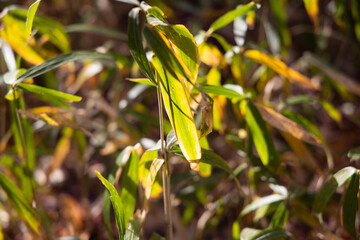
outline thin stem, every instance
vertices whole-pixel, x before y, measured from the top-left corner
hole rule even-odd
[[[164,205],[164,209],[165,217],[167,228],[167,240],[172,240],[173,238],[172,215],[171,210],[170,187],[170,183],[169,162],[168,155],[166,151],[165,144],[164,133],[163,120],[164,116],[163,113],[162,96],[160,90],[160,82],[159,84],[160,79],[158,79],[157,93],[158,101],[159,112],[160,130],[161,152],[161,156],[164,160],[164,164],[162,168],[163,191]]]

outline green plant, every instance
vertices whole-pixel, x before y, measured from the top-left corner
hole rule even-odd
[[[166,225],[166,239],[173,239],[173,232],[183,238],[200,239],[209,237],[214,232],[235,239],[293,239],[301,236],[295,226],[308,229],[305,238],[314,239],[317,235],[336,239],[322,214],[332,219],[339,219],[338,214],[342,208],[342,223],[337,226],[345,237],[357,237],[356,222],[358,206],[359,173],[358,167],[347,166],[333,174],[333,169],[349,165],[334,161],[331,141],[317,127],[318,115],[329,117],[337,126],[341,126],[346,111],[336,103],[345,102],[351,109],[360,93],[359,84],[348,76],[337,71],[322,59],[327,55],[320,50],[313,53],[300,53],[297,64],[289,64],[294,51],[291,47],[294,29],[287,27],[286,9],[291,3],[284,1],[259,1],[242,4],[215,19],[206,31],[169,23],[165,14],[167,5],[162,1],[152,4],[164,7],[164,12],[158,7],[134,0],[121,0],[134,6],[128,14],[127,36],[121,32],[85,24],[75,24],[66,27],[49,17],[35,15],[41,0],[33,3],[28,10],[9,6],[2,11],[1,46],[3,55],[1,67],[3,73],[0,86],[6,100],[0,107],[7,106],[9,115],[8,129],[1,129],[0,186],[7,197],[0,196],[0,207],[13,206],[18,218],[24,220],[31,231],[30,236],[51,239],[58,237],[52,226],[55,214],[47,211],[45,198],[56,186],[44,186],[36,176],[39,170],[48,178],[71,158],[79,159],[80,167],[73,163],[69,169],[77,172],[72,180],[83,179],[76,187],[86,192],[91,188],[91,174],[83,174],[92,164],[89,159],[101,158],[101,165],[105,170],[97,167],[96,176],[106,188],[101,212],[108,237],[114,239],[111,203],[113,207],[119,239],[162,238],[155,232],[143,233],[153,204],[163,192],[163,208]],[[134,62],[128,56],[116,54],[108,42],[94,51],[72,51],[68,33],[89,32],[126,41]],[[333,36],[327,36],[319,16],[318,1],[304,1],[302,8],[306,10],[315,30],[311,34],[319,49],[324,49]],[[351,19],[345,19],[347,8],[341,1],[334,0],[334,18],[347,34],[358,36],[358,11],[351,9]],[[258,25],[259,41],[254,43],[245,38],[248,31]],[[230,42],[224,31],[232,21],[234,40]],[[196,224],[196,230],[187,234],[182,229],[191,222]],[[50,154],[53,160],[48,168],[39,160]],[[62,84],[52,70],[58,69],[65,76]],[[353,165],[357,165],[357,149],[350,151]],[[360,123],[353,111],[346,117],[356,124]],[[323,183],[328,175],[332,177],[321,188],[313,186],[315,182]],[[345,194],[339,194],[334,192],[343,185],[347,185]],[[350,43],[357,52],[359,41],[354,38]],[[93,124],[81,123],[80,113]],[[76,206],[73,200],[64,200],[64,205]],[[333,205],[338,209],[336,215],[329,211]],[[145,144],[149,138],[155,139],[156,144]],[[90,197],[82,192],[79,202]],[[157,108],[158,116],[152,114],[150,108]],[[359,8],[355,0],[348,5]],[[133,100],[144,95],[145,101]],[[224,148],[217,154],[217,144]],[[52,145],[47,146],[43,139],[49,140]],[[318,76],[321,81],[306,76]],[[0,240],[4,238],[0,228]],[[343,42],[346,37],[339,33]],[[92,82],[88,87],[84,81]]]

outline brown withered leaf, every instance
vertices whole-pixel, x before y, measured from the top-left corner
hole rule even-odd
[[[321,141],[311,133],[309,132],[301,126],[272,109],[259,104],[255,104],[259,111],[263,119],[271,126],[278,129],[278,130],[286,132],[290,134],[294,137],[301,140],[314,145],[318,146],[322,146]]]

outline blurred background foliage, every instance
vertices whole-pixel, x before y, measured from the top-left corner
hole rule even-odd
[[[276,130],[274,120],[265,120],[283,168],[275,174],[264,167],[252,147],[256,142],[248,141],[249,130],[244,120],[244,107],[222,96],[211,95],[214,100],[213,131],[202,144],[202,148],[210,148],[227,162],[239,180],[248,198],[241,197],[235,182],[223,171],[213,168],[210,176],[201,175],[191,170],[187,163],[176,157],[171,158],[173,213],[175,239],[239,239],[245,228],[264,229],[271,227],[285,229],[297,239],[351,239],[354,234],[343,228],[341,204],[344,200],[346,187],[338,188],[325,210],[323,218],[317,218],[312,209],[315,195],[332,174],[349,165],[359,169],[357,148],[360,144],[360,82],[360,3],[356,0],[319,0],[317,11],[298,0],[259,0],[260,8],[243,18],[239,18],[209,37],[206,44],[199,45],[200,67],[198,81],[217,86],[229,84],[240,86],[257,102],[266,104],[304,127],[321,141],[321,147],[302,142],[289,133]],[[64,0],[40,1],[30,39],[25,27],[26,13],[32,1],[0,1],[2,11],[0,32],[2,51],[0,66],[1,74],[17,69],[28,69],[60,54],[81,50],[94,50],[111,55],[112,59],[91,59],[69,63],[26,82],[82,97],[81,101],[38,94],[23,88],[12,91],[0,80],[0,164],[1,182],[0,199],[1,239],[51,239],[64,236],[78,236],[71,239],[109,239],[109,235],[116,236],[115,221],[104,222],[103,213],[104,189],[96,175],[95,170],[107,176],[118,163],[119,153],[128,146],[133,146],[140,142],[142,146],[136,149],[140,154],[157,142],[159,134],[156,89],[143,84],[131,82],[128,78],[138,78],[142,76],[129,51],[127,40],[128,13],[133,6],[120,1],[102,0]],[[196,38],[222,15],[249,1],[222,0],[177,1],[149,0],[148,5],[160,7],[171,24],[184,24]],[[266,57],[252,61],[250,53],[244,56],[244,49],[256,49],[283,61],[290,67],[308,76],[312,84],[321,86],[319,91],[301,87],[286,80],[286,73],[275,71],[269,64],[259,65]],[[146,217],[142,225],[142,238],[149,239],[155,233],[165,237],[163,209],[159,194],[161,186],[154,186]],[[249,203],[270,196],[266,204],[246,208]],[[165,120],[165,132],[170,133],[171,124]],[[18,132],[19,118],[24,130]],[[283,214],[284,223],[279,223],[279,214]],[[201,117],[196,114],[195,119],[200,125]],[[11,9],[15,4],[24,10]],[[139,200],[135,209],[140,209],[142,205]],[[15,55],[7,53],[11,48]]]

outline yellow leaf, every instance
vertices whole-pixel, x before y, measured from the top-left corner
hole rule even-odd
[[[214,67],[218,67],[218,66],[222,67],[226,65],[226,63],[222,54],[218,49],[216,46],[207,43],[203,43],[199,45],[199,53],[201,61],[207,65]]]
[[[318,6],[318,0],[304,0],[304,4],[307,12],[310,18],[314,24],[315,28],[318,28],[319,23],[318,18],[318,11],[319,13]]]
[[[256,62],[264,65],[268,67],[277,73],[282,75],[290,80],[290,82],[298,84],[300,86],[305,88],[319,90],[319,86],[311,82],[311,80],[305,76],[294,70],[286,66],[286,64],[279,60],[273,57],[259,51],[255,50],[248,50],[245,52],[245,56],[250,59]]]

